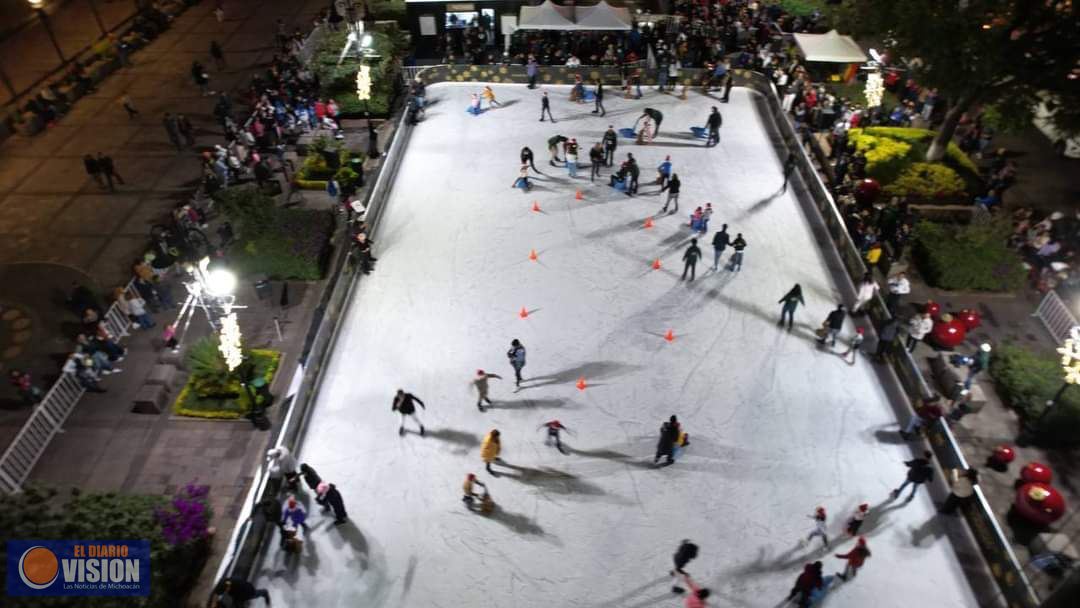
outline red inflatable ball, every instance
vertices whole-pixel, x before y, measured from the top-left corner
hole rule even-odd
[[[964,324],[967,330],[971,331],[977,328],[981,325],[981,315],[977,311],[970,309],[964,309],[959,312],[957,316]]]
[[[932,318],[935,319],[939,318],[941,311],[941,305],[931,300],[928,300],[924,306],[925,312],[929,313]]]
[[[858,182],[855,187],[853,192],[856,202],[861,205],[871,205],[877,200],[881,192],[881,187],[878,181],[872,178],[867,178]]]
[[[1033,461],[1025,465],[1021,471],[1021,479],[1026,483],[1039,483],[1048,484],[1052,483],[1053,475],[1049,467],[1037,461]]]
[[[1009,464],[1015,460],[1015,452],[1009,445],[1000,445],[995,447],[991,457],[994,462],[1001,465]]]
[[[967,330],[963,322],[948,315],[944,315],[933,326],[932,334],[934,342],[939,346],[946,349],[953,349],[964,341]]]
[[[1018,490],[1014,502],[1014,506],[1018,515],[1031,522],[1041,525],[1048,525],[1059,519],[1064,515],[1066,508],[1065,500],[1058,491],[1048,484],[1035,482],[1022,485]]]

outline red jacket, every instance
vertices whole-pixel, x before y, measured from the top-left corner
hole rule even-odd
[[[856,545],[851,551],[845,554],[836,554],[835,557],[847,560],[851,566],[858,568],[862,566],[867,558],[871,555],[870,551],[863,545]]]

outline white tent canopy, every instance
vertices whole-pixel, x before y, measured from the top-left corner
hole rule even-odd
[[[517,29],[550,30],[569,30],[576,29],[573,19],[573,8],[556,5],[551,0],[547,0],[538,6],[521,6]]]
[[[585,30],[612,30],[629,31],[631,27],[631,17],[627,8],[614,7],[602,0],[597,5],[571,7],[554,4],[551,0],[546,0],[540,6],[521,6],[517,29],[578,31]]]
[[[797,33],[793,34],[796,42],[806,61],[816,62],[859,63],[867,61],[866,55],[850,36],[841,35],[835,29],[823,34],[809,34]]]
[[[578,29],[587,30],[614,30],[627,31],[631,29],[631,19],[628,9],[615,7],[602,0],[598,4],[591,6],[578,6],[575,10],[575,19]]]

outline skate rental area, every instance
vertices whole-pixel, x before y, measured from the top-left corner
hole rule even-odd
[[[616,86],[605,95],[606,117],[569,100],[570,88],[491,84],[500,106],[468,112],[483,83],[429,85],[425,117],[412,134],[373,241],[378,267],[357,286],[296,458],[338,486],[350,519],[339,527],[303,490],[296,494],[310,512],[301,554],[289,555],[267,542],[254,580],[281,607],[683,607],[687,596],[673,593],[672,556],[682,539],[691,539],[701,551],[685,568],[697,583],[712,589],[709,606],[780,607],[806,562],[822,561],[825,576],[841,571],[857,539],[845,533],[845,522],[863,502],[871,507],[860,531],[872,554],[854,578],[833,583],[821,606],[946,607],[978,605],[925,484],[909,502],[889,495],[905,478],[910,447],[877,438],[898,424],[879,366],[859,352],[842,356],[864,318],[848,318],[835,347],[817,345],[814,332],[837,303],[852,304],[852,287],[836,283],[838,263],[795,195],[804,187],[797,179],[782,193],[784,161],[753,91],[735,87],[727,104],[696,91],[685,100],[647,88],[642,99],[624,99]],[[588,151],[608,129],[631,129],[646,107],[663,112],[659,133],[648,146],[620,135],[614,163],[591,184]],[[669,467],[653,464],[660,428],[674,414],[689,440]],[[724,225],[747,241],[741,271],[729,270],[730,246],[714,273],[712,237]],[[580,148],[577,178],[549,164],[548,138],[575,138]],[[678,213],[657,215],[668,196],[654,182],[657,167],[668,155],[681,183]],[[630,197],[607,184],[629,152],[641,168],[638,193]],[[496,507],[489,514],[463,504],[462,484],[470,472],[485,485]],[[798,282],[804,295],[792,331],[778,325],[781,298]],[[723,114],[719,145],[709,148],[690,128],[704,126],[712,105]],[[513,187],[522,146],[531,147],[540,176],[530,171],[531,191]],[[490,475],[481,459],[481,442],[493,428],[501,433],[501,454]],[[423,400],[415,421],[390,410],[398,388]],[[528,351],[520,390],[506,355],[514,338]],[[694,281],[681,280],[684,253],[695,236],[702,253]],[[473,380],[480,369],[489,375],[491,406],[480,412]],[[708,202],[714,210],[706,233],[691,232],[690,214]],[[825,508],[828,549],[813,531],[818,506]],[[545,443],[548,421],[560,421],[562,449]],[[555,123],[539,120],[542,91],[548,91]]]

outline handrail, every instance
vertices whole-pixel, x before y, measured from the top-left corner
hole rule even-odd
[[[63,432],[62,426],[86,391],[70,372],[63,372],[35,408],[28,419],[0,458],[0,492],[12,495],[21,491],[21,487],[55,435]],[[118,340],[127,336],[131,322],[115,301],[102,317],[107,329]],[[124,293],[135,293],[133,278],[124,288]]]

